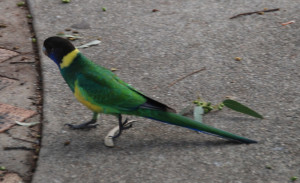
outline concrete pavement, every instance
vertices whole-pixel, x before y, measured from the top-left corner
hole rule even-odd
[[[79,32],[83,39],[73,42],[77,46],[100,37],[102,41],[101,45],[82,50],[84,54],[102,66],[109,68],[117,68],[116,74],[121,78],[149,96],[165,103],[179,111],[200,95],[207,100],[215,103],[220,101],[226,96],[236,96],[237,100],[247,104],[265,116],[265,120],[259,120],[227,110],[205,116],[205,123],[257,140],[259,144],[247,145],[237,145],[218,138],[196,133],[187,129],[163,124],[140,118],[130,117],[139,121],[131,129],[126,131],[116,142],[116,148],[108,148],[103,145],[103,139],[109,130],[117,124],[116,118],[102,115],[98,128],[88,131],[73,131],[64,126],[65,123],[78,123],[91,119],[92,113],[76,101],[60,75],[56,65],[41,53],[44,84],[44,120],[42,145],[37,170],[33,178],[33,183],[98,182],[214,182],[288,182],[292,176],[299,176],[300,170],[299,149],[299,118],[300,96],[299,78],[300,48],[300,20],[298,0],[251,1],[216,1],[212,2],[198,1],[111,1],[93,0],[87,1],[71,0],[71,3],[63,4],[59,1],[28,0],[34,19],[34,25],[39,45],[48,37],[70,28]],[[234,19],[228,19],[234,15],[245,12],[262,10],[280,7],[280,11],[244,16]],[[171,87],[167,85],[178,78],[206,66],[206,70],[185,79]],[[296,23],[285,26],[280,24],[294,19]],[[242,61],[236,61],[234,57],[241,57]],[[102,7],[106,7],[106,11],[102,12]],[[153,9],[160,10],[152,13]]]
[[[29,24],[31,21],[28,10],[25,6],[17,6],[18,0],[1,0],[0,3],[0,89],[0,182],[6,183],[19,182],[30,182],[34,169],[39,147],[40,124],[32,127],[21,125],[16,125],[15,121],[28,122],[35,122],[40,121],[41,103],[41,95],[38,75],[37,70],[39,61],[36,56],[34,46],[31,39],[33,35]]]

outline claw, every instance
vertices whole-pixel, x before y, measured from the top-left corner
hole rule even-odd
[[[118,115],[119,123],[119,130],[117,134],[111,137],[112,138],[114,139],[120,136],[123,130],[124,130],[128,129],[132,127],[132,126],[131,122],[130,124],[128,119],[127,117],[123,123],[122,120],[122,116],[120,115]]]
[[[86,123],[77,125],[71,124],[67,123],[69,124],[65,124],[65,126],[71,127],[69,128],[74,130],[79,129],[88,129],[95,128],[100,124],[90,124],[86,125],[84,124]]]
[[[128,124],[127,123],[124,127],[123,125],[123,130],[124,130],[128,129],[132,127],[132,123]]]
[[[124,122],[123,121],[122,126],[123,130],[124,130],[128,129],[132,127],[132,123],[130,122],[133,122],[128,120],[130,119],[126,118]]]
[[[65,126],[69,126],[70,128],[74,130],[77,129],[88,129],[95,128],[100,124],[93,124],[97,122],[95,121],[97,120],[93,119],[89,121],[88,122],[77,125],[71,124],[65,124]]]

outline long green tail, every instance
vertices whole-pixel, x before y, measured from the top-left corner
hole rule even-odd
[[[207,133],[211,135],[215,135],[224,138],[237,141],[239,142],[248,144],[253,143],[257,143],[257,141],[256,141],[227,132],[213,127],[196,121],[186,117],[179,115],[175,113],[168,112],[156,110],[143,109],[139,109],[137,114],[134,115],[136,115],[152,119],[170,124],[171,124],[188,128],[205,133]]]

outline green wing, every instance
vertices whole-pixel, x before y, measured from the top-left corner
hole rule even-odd
[[[146,99],[141,95],[127,86],[122,83],[120,83],[118,78],[114,75],[106,72],[102,73],[96,72],[97,73],[90,72],[88,73],[82,73],[78,74],[77,79],[77,87],[79,87],[81,95],[88,101],[94,104],[102,107],[106,110],[105,113],[112,113],[125,111],[136,110],[138,107],[146,102]]]

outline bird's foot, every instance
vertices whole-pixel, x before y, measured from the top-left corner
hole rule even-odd
[[[132,125],[131,121],[127,120],[129,119],[127,117],[126,120],[122,123],[122,127],[123,129],[121,130],[125,130],[128,129],[132,127]]]
[[[78,125],[70,124],[66,124],[64,125],[71,127],[69,128],[75,130],[78,129],[88,129],[95,128],[100,124],[93,124],[96,123],[96,120],[93,119],[89,121]]]
[[[119,130],[117,134],[111,137],[112,138],[114,139],[120,136],[123,130],[124,130],[128,129],[132,127],[132,123],[130,123],[130,120],[129,122],[127,117],[126,120],[122,123],[120,123],[119,128]]]

